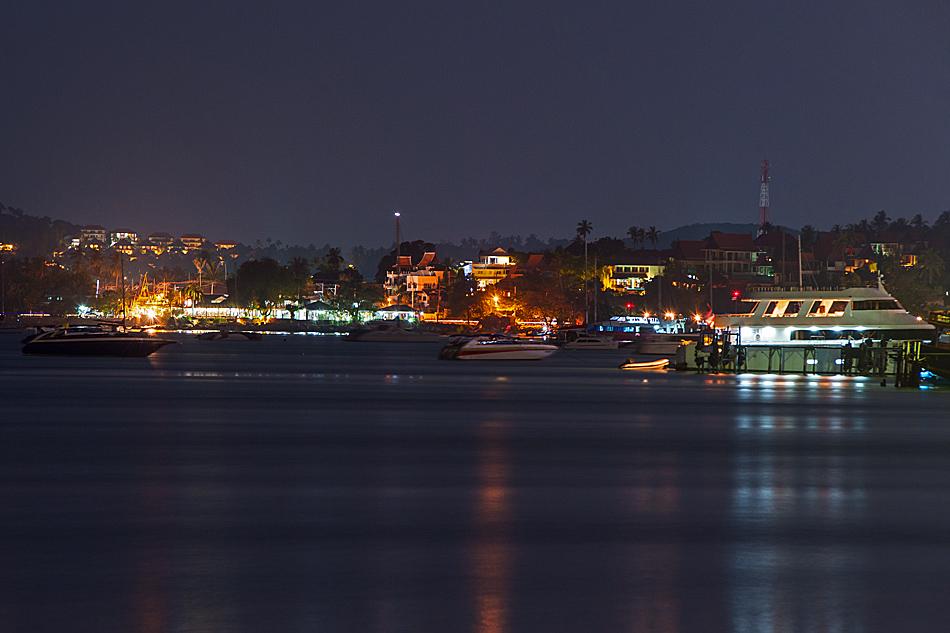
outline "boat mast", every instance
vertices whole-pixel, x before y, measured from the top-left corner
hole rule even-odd
[[[798,238],[798,255],[799,277],[799,289],[801,289],[803,284],[802,271],[802,253],[801,240],[801,236],[799,233]]]
[[[115,251],[119,253],[120,265],[120,273],[122,288],[121,294],[122,308],[122,325],[124,330],[126,323],[126,307],[125,288],[124,265],[124,258],[121,253],[121,251]]]

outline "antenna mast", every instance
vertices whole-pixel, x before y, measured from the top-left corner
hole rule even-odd
[[[759,220],[758,224],[759,232],[761,233],[764,225],[769,222],[769,161],[765,158],[761,164],[761,181],[759,203]]]

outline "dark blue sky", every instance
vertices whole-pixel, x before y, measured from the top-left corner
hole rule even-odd
[[[674,2],[538,3],[512,2],[230,2],[80,3],[7,2],[0,5],[0,201],[34,214],[139,231],[199,232],[213,239],[273,238],[287,243],[377,246],[393,241],[393,211],[402,211],[405,238],[437,241],[498,232],[568,238],[581,218],[593,222],[593,237],[624,234],[631,224],[666,229],[701,221],[757,221],[759,162],[767,157],[772,164],[772,221],[792,226],[846,224],[884,209],[893,217],[920,214],[931,221],[950,206],[950,8],[938,2]]]

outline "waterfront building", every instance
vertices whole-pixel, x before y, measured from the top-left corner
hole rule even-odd
[[[180,239],[181,243],[185,246],[187,250],[201,249],[206,241],[206,240],[201,234],[189,233],[187,234],[183,234]]]
[[[81,228],[80,243],[83,247],[98,248],[104,248],[107,244],[107,239],[108,233],[105,228],[99,225],[88,225]]]
[[[601,277],[606,289],[624,293],[643,294],[645,290],[644,285],[658,275],[662,275],[670,255],[670,251],[657,251],[637,251],[631,256],[610,265],[604,266]]]
[[[110,244],[113,245],[122,240],[128,240],[129,243],[135,245],[138,241],[138,236],[137,232],[126,228],[120,228],[111,232],[111,240]]]
[[[489,251],[479,251],[479,263],[466,263],[463,267],[464,274],[474,279],[479,289],[495,284],[508,276],[515,267],[512,257],[503,249],[499,247]]]

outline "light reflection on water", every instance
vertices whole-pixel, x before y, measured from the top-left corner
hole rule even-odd
[[[475,630],[479,633],[503,633],[508,630],[509,589],[512,563],[512,547],[507,530],[510,520],[510,505],[508,485],[508,466],[504,443],[508,425],[500,422],[485,422],[479,426],[478,478],[474,516],[474,528],[475,540],[471,556],[474,602],[476,622]]]
[[[218,630],[478,631],[488,633],[529,630],[656,631],[881,631],[879,604],[905,606],[902,617],[924,613],[909,630],[936,630],[946,621],[950,552],[946,546],[950,442],[945,393],[900,391],[858,378],[620,372],[617,358],[597,355],[530,364],[469,365],[435,361],[435,350],[353,346],[309,337],[236,349],[188,344],[150,362],[26,357],[0,352],[0,610],[7,630],[60,631],[84,617],[112,615],[97,631]],[[103,589],[102,576],[119,579]]]
[[[869,564],[867,553],[841,536],[867,520],[867,495],[863,459],[822,452],[823,438],[849,437],[852,442],[863,436],[867,424],[863,417],[829,416],[806,419],[793,415],[737,415],[735,436],[747,450],[737,453],[733,470],[732,519],[737,530],[749,536],[731,547],[730,597],[734,632],[741,633],[768,633],[790,631],[865,631],[868,616],[862,607],[863,588],[853,580],[861,578]],[[804,546],[809,534],[830,535],[832,543]]]

